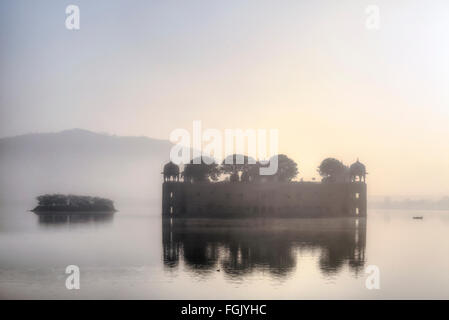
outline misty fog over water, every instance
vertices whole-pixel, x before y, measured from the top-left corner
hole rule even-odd
[[[404,0],[363,3],[355,0],[287,1],[211,1],[81,0],[71,4],[55,1],[1,0],[0,11],[0,299],[444,299],[449,299],[449,94],[449,1]],[[80,270],[80,290],[68,290],[66,267]],[[192,152],[181,161],[175,145]],[[238,153],[245,163],[227,163],[221,159],[236,159]]]
[[[379,210],[370,212],[366,221],[346,218],[324,219],[281,219],[272,221],[260,220],[232,220],[222,223],[205,220],[170,226],[162,222],[159,207],[137,207],[123,208],[111,219],[94,219],[78,221],[45,220],[28,211],[26,206],[1,206],[0,214],[0,298],[19,298],[94,299],[98,298],[141,299],[186,299],[233,299],[370,298],[449,298],[449,256],[449,243],[445,240],[449,227],[449,212],[419,212],[425,218],[419,221],[411,219],[417,212]],[[81,272],[81,290],[67,290],[65,268],[72,264],[79,265]],[[381,290],[367,290],[365,268],[369,265],[378,265],[381,272]]]
[[[285,299],[318,298],[448,298],[449,243],[445,240],[449,227],[449,211],[370,209],[367,219],[298,219],[201,221],[163,223],[161,217],[161,169],[171,146],[169,142],[141,137],[118,137],[81,130],[70,130],[59,133],[27,135],[0,140],[0,298],[68,298],[124,298],[161,298]],[[118,211],[113,217],[40,217],[28,211],[36,205],[35,196],[55,192],[102,196],[112,198]],[[73,263],[81,269],[81,289],[69,291],[65,287],[65,268]],[[379,266],[381,273],[381,290],[367,290],[365,268],[370,265]],[[418,215],[425,218],[419,221],[411,218]]]

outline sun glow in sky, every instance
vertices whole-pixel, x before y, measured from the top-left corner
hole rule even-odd
[[[428,2],[423,0],[365,1],[162,1],[73,1],[81,10],[81,30],[69,31],[64,27],[66,3],[58,1],[7,1],[0,3],[0,39],[2,46],[0,57],[0,137],[33,132],[58,131],[75,127],[121,135],[142,135],[164,139],[176,128],[192,129],[192,120],[201,120],[205,128],[279,128],[280,150],[299,162],[300,176],[307,180],[317,176],[316,168],[324,157],[331,156],[350,164],[359,157],[369,170],[369,193],[373,195],[442,195],[449,193],[449,4],[446,0]],[[380,30],[370,30],[365,27],[365,8],[372,3],[380,8]]]

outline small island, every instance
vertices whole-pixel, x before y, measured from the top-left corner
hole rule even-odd
[[[96,197],[71,195],[55,194],[46,194],[46,195],[37,196],[38,206],[31,211],[37,214],[70,214],[75,213],[98,214],[111,214],[117,211],[114,206],[113,201],[109,199]]]

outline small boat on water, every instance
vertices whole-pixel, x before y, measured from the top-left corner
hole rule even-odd
[[[423,216],[413,216],[413,219],[418,220],[422,220],[423,218]]]

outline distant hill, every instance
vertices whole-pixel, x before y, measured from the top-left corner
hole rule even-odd
[[[54,133],[48,133],[30,134],[0,139],[0,203],[24,201],[33,202],[37,195],[47,193],[69,193],[107,197],[123,203],[128,202],[152,202],[157,203],[160,198],[162,178],[160,173],[164,164],[169,158],[169,154],[172,144],[168,141],[153,139],[145,137],[126,137],[95,133],[86,130],[75,129]]]
[[[390,209],[413,210],[449,210],[449,195],[438,200],[434,200],[424,199],[416,200],[408,199],[393,201],[387,198],[383,201],[374,202],[369,205],[373,208],[384,209]]]

